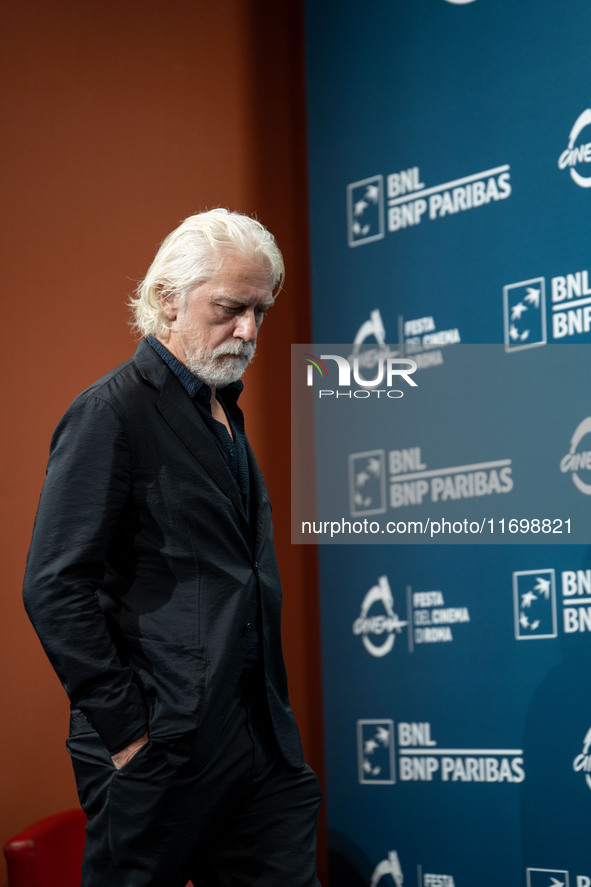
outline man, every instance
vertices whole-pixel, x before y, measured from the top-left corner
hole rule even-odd
[[[270,507],[264,483],[246,438],[238,401],[241,375],[254,354],[258,330],[283,281],[283,259],[271,234],[258,222],[240,214],[217,210],[189,217],[163,242],[132,304],[143,337],[133,358],[91,386],[74,401],[56,429],[28,559],[24,593],[27,610],[72,703],[69,749],[88,824],[82,887],[183,887],[190,878],[196,887],[248,885],[303,887],[318,885],[315,869],[316,817],[321,795],[315,775],[304,763],[300,739],[289,702],[280,637],[281,590],[273,545]]]

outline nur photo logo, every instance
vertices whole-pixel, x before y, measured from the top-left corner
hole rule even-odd
[[[404,390],[393,386],[398,385],[417,389],[418,384],[412,377],[417,369],[417,364],[413,359],[395,357],[387,352],[378,356],[369,379],[364,375],[368,370],[362,357],[353,354],[348,357],[337,354],[325,354],[317,355],[306,352],[302,354],[306,364],[306,386],[313,387],[317,375],[325,385],[331,384],[336,387],[319,389],[317,393],[318,398],[337,398],[358,399],[381,398],[398,399],[404,397]]]

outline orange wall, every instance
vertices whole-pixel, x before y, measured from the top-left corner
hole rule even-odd
[[[4,129],[1,171],[5,213],[1,250],[6,329],[4,339],[4,416],[0,472],[2,486],[3,612],[0,647],[4,721],[0,736],[0,841],[37,818],[77,803],[64,743],[68,703],[24,614],[19,590],[52,428],[72,398],[86,385],[131,354],[134,345],[127,328],[126,298],[146,269],[160,240],[186,215],[218,205],[255,213],[277,236],[288,266],[287,287],[263,328],[259,356],[246,378],[247,428],[271,490],[285,597],[284,639],[293,701],[310,763],[322,770],[316,570],[313,550],[289,544],[289,344],[309,339],[303,76],[300,3],[295,0],[219,0],[211,4],[185,0],[37,0],[21,0],[3,12],[3,44],[0,56]],[[0,887],[6,884],[0,865]]]

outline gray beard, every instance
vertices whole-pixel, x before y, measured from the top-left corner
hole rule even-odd
[[[190,371],[211,388],[221,388],[239,380],[255,354],[255,346],[251,343],[237,341],[232,345],[222,345],[210,352],[202,346],[196,345],[190,354],[186,353],[185,358],[186,365]],[[230,357],[226,355],[235,355]]]

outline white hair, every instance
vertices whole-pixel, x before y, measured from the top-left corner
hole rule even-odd
[[[242,214],[219,208],[188,217],[163,241],[145,277],[130,300],[137,330],[144,336],[161,336],[167,328],[167,322],[161,302],[174,294],[186,299],[188,293],[211,276],[228,253],[238,251],[268,266],[273,289],[276,295],[282,287],[285,273],[282,255],[272,234],[257,220]]]

